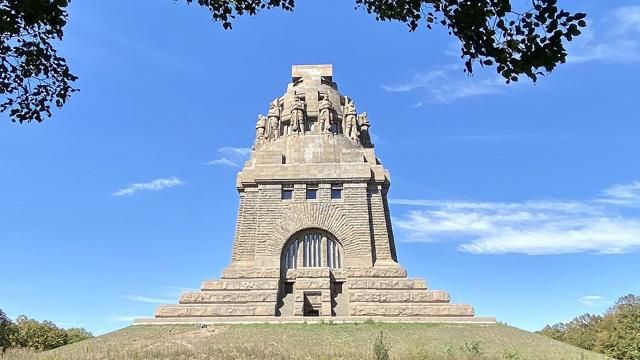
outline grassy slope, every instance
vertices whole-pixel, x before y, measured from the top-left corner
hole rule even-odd
[[[40,354],[17,352],[7,354],[2,360],[15,359],[281,359],[285,358],[328,359],[371,359],[374,340],[382,330],[386,341],[391,347],[390,353],[392,359],[605,359],[599,355],[534,334],[504,325],[392,324],[370,324],[300,324],[278,325],[259,324],[249,325],[222,325],[203,328],[191,325],[133,326],[95,338]],[[474,343],[479,344],[480,354],[473,350]]]

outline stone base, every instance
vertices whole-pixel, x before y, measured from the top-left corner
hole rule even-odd
[[[132,325],[166,325],[189,324],[217,325],[224,324],[252,324],[257,323],[278,324],[325,323],[329,322],[338,323],[362,323],[368,320],[377,322],[394,323],[436,323],[459,324],[495,324],[497,320],[493,317],[458,317],[454,316],[438,317],[434,316],[424,317],[386,317],[382,316],[374,317],[314,317],[310,318],[306,317],[188,317],[152,318],[136,318]]]
[[[291,323],[328,321],[341,322],[360,322],[370,319],[387,322],[400,322],[495,323],[495,318],[478,318],[470,304],[451,304],[449,294],[439,290],[428,290],[426,280],[407,278],[406,270],[396,264],[390,267],[332,269],[327,267],[314,267],[290,269],[282,273],[277,269],[227,268],[221,279],[203,281],[201,291],[182,293],[179,304],[161,305],[156,309],[155,319],[137,319],[135,324],[176,323]]]

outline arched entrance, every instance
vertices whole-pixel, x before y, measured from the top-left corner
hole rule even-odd
[[[342,244],[331,234],[327,231],[315,228],[300,231],[292,236],[284,245],[281,256],[281,277],[279,290],[277,314],[281,316],[325,316],[348,315],[343,313],[342,308],[347,309],[345,302],[347,297],[343,294],[344,278],[342,270],[345,261]]]
[[[343,252],[342,245],[328,232],[316,229],[312,229],[296,233],[287,243],[283,252],[281,265],[284,272],[291,269],[295,269],[299,267],[327,267],[332,269],[341,268],[343,259]]]

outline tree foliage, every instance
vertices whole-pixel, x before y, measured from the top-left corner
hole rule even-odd
[[[602,316],[586,314],[579,316],[567,323],[560,323],[548,326],[538,333],[588,350],[596,351],[617,359],[640,359],[640,297],[630,294],[622,297]]]
[[[1,353],[10,346],[10,339],[13,323],[0,308],[0,353]]]
[[[57,327],[54,323],[47,321],[40,322],[23,316],[18,317],[14,323],[0,309],[0,350],[3,351],[10,347],[21,348],[29,348],[40,351],[48,350],[90,338],[92,334],[83,328],[75,328],[65,329]]]
[[[507,83],[519,80],[523,75],[537,82],[539,76],[550,72],[566,60],[565,42],[581,34],[580,28],[587,25],[584,13],[572,13],[559,8],[556,0],[528,0],[530,7],[514,10],[512,3],[521,3],[514,0],[355,0],[356,8],[361,8],[381,21],[398,21],[406,24],[411,32],[423,27],[431,29],[433,25],[443,26],[460,41],[461,58],[465,64],[465,71],[472,73],[476,65],[494,67]],[[57,54],[55,43],[63,38],[63,28],[67,21],[68,0],[0,0],[0,95],[4,98],[0,105],[0,111],[8,111],[12,121],[42,121],[44,116],[51,116],[51,105],[63,106],[75,89],[72,83],[78,78],[71,73],[64,58]],[[238,16],[255,15],[261,10],[279,8],[286,11],[294,11],[295,0],[172,0],[201,6],[209,10],[214,21],[221,23],[225,29],[231,29],[233,20]]]
[[[3,97],[0,103],[0,111],[9,111],[9,115],[12,120],[21,122],[34,120],[41,122],[44,116],[51,116],[51,104],[61,107],[65,104],[71,93],[77,91],[71,84],[78,78],[71,73],[65,59],[57,54],[55,41],[63,39],[63,28],[67,21],[67,13],[65,9],[68,4],[68,0],[0,0],[0,93]]]

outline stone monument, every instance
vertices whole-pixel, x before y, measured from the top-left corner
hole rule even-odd
[[[471,305],[451,304],[448,292],[428,289],[426,280],[407,278],[407,271],[398,263],[387,198],[391,178],[377,157],[369,133],[370,123],[366,112],[358,114],[353,100],[340,94],[332,76],[332,65],[299,65],[292,68],[292,80],[284,95],[273,100],[268,109],[267,116],[258,115],[256,138],[251,157],[237,176],[236,185],[240,199],[231,263],[223,272],[220,280],[205,280],[200,291],[183,293],[177,305],[159,305],[154,318],[136,319],[135,324],[174,323],[282,322],[297,322],[318,320],[355,321],[462,322],[493,323],[496,319],[475,317]]]

